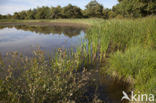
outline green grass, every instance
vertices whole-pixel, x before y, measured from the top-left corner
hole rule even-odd
[[[136,46],[128,49],[124,52],[120,51],[118,51],[112,54],[108,60],[109,62],[107,70],[108,74],[112,74],[113,71],[115,75],[116,76],[121,79],[121,78],[131,83],[132,85],[133,83],[135,87],[134,89],[141,92],[146,93],[144,92],[151,93],[155,93],[156,95],[156,92],[154,91],[156,88],[153,87],[156,87],[156,78],[155,73],[156,75],[156,68],[155,70],[156,64],[156,54],[155,50],[150,49],[148,48],[144,48],[140,46]]]
[[[111,76],[114,77],[118,78],[119,80],[123,80],[127,82],[131,83],[132,86],[134,90],[143,92],[144,93],[152,93],[156,94],[155,89],[156,91],[156,74],[155,76],[156,72],[155,73],[156,67],[156,28],[155,30],[156,24],[156,18],[154,17],[146,17],[148,18],[137,19],[131,20],[133,19],[127,20],[129,19],[115,19],[101,22],[101,24],[97,25],[96,25],[89,30],[87,36],[86,36],[89,40],[89,48],[92,48],[90,54],[89,52],[90,57],[91,57],[95,60],[94,58],[99,58],[99,54],[101,59],[100,59],[99,63],[103,63],[104,59],[106,62],[105,67],[101,67],[104,73],[106,73]]]
[[[92,18],[90,19],[57,19],[49,20],[51,19],[47,20],[49,19],[34,20],[23,20],[9,19],[0,19],[0,23],[30,23],[28,22],[33,23],[41,22],[56,23],[70,23],[81,24],[85,24],[90,25],[97,24],[102,21],[104,20],[102,19],[96,18]]]

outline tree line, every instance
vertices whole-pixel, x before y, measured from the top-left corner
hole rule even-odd
[[[107,19],[109,18],[120,17],[144,17],[150,15],[156,15],[156,0],[118,0],[118,4],[112,7],[112,9],[104,8],[103,5],[102,5],[95,0],[90,2],[86,5],[86,9],[84,10],[76,6],[74,6],[70,4],[64,7],[59,6],[55,7],[46,7],[46,6],[35,8],[37,9],[32,9],[19,12],[15,12],[13,15],[7,14],[9,15],[0,15],[0,19],[51,19],[70,18],[88,18],[95,17]]]

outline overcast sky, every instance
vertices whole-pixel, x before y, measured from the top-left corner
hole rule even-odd
[[[27,10],[31,8],[34,8],[44,6],[50,6],[48,7],[60,5],[61,6],[65,6],[69,4],[69,3],[73,5],[75,5],[83,9],[84,9],[86,4],[88,4],[89,1],[92,1],[90,0],[0,0],[0,14],[8,14],[8,13],[12,14],[17,11]],[[117,0],[96,0],[100,3],[103,4],[105,8],[112,8],[113,5],[117,4]]]

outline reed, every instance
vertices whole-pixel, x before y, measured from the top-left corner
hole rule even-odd
[[[156,61],[156,29],[155,30],[156,25],[156,21],[155,17],[146,17],[148,18],[136,19],[115,19],[104,21],[100,23],[97,25],[92,26],[89,30],[86,37],[88,41],[89,49],[88,54],[90,58],[90,60],[94,60],[94,63],[99,57],[100,59],[99,64],[104,63],[102,62],[107,61],[105,65],[101,67],[103,71],[104,72],[111,76],[113,76],[131,83],[133,87],[134,90],[143,92],[152,93],[156,93],[154,88],[156,83],[155,81],[156,77],[155,75]]]

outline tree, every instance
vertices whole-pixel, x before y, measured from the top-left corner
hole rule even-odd
[[[51,10],[50,18],[52,19],[56,19],[61,18],[63,17],[62,12],[62,8],[59,6],[55,7],[57,8],[52,7]]]
[[[140,17],[149,15],[156,14],[156,0],[117,0],[119,1],[119,5],[118,3],[117,5],[113,7],[116,13],[119,14],[123,15],[125,17]]]
[[[92,17],[105,18],[105,19],[117,17],[121,18],[124,17],[142,17],[150,15],[156,15],[156,0],[118,0],[119,3],[116,5],[111,9],[105,8],[95,0],[93,0],[87,4],[85,10],[82,10],[78,7],[70,4],[62,8],[61,6],[53,7],[50,8],[45,6],[36,8],[36,9],[18,12],[15,12],[14,15],[0,15],[0,19],[8,19],[12,18],[17,19],[50,19],[69,18],[84,18]]]
[[[89,1],[88,5],[86,5],[85,15],[87,15],[89,17],[102,17],[103,15],[102,11],[103,13],[103,6],[100,4],[95,0],[90,2]]]
[[[13,16],[14,19],[20,19],[20,16],[18,12],[15,12]]]
[[[25,19],[27,15],[26,11],[21,11],[23,12],[19,12],[19,19]]]
[[[35,17],[37,19],[46,19],[50,18],[50,8],[46,7],[42,6],[44,7],[38,8],[37,7],[37,11]]]
[[[0,19],[4,19],[4,16],[0,14]]]
[[[31,9],[27,11],[27,14],[25,19],[35,19],[36,11],[36,9],[31,10]]]
[[[6,19],[11,18],[9,14],[7,15],[1,15],[0,13],[0,19]]]
[[[107,9],[103,9],[103,17],[104,19],[108,19],[110,16],[110,12],[112,12],[111,9],[105,8]]]
[[[65,18],[81,18],[82,17],[82,13],[80,8],[76,6],[72,6],[70,3],[69,5],[63,8],[63,14]]]

